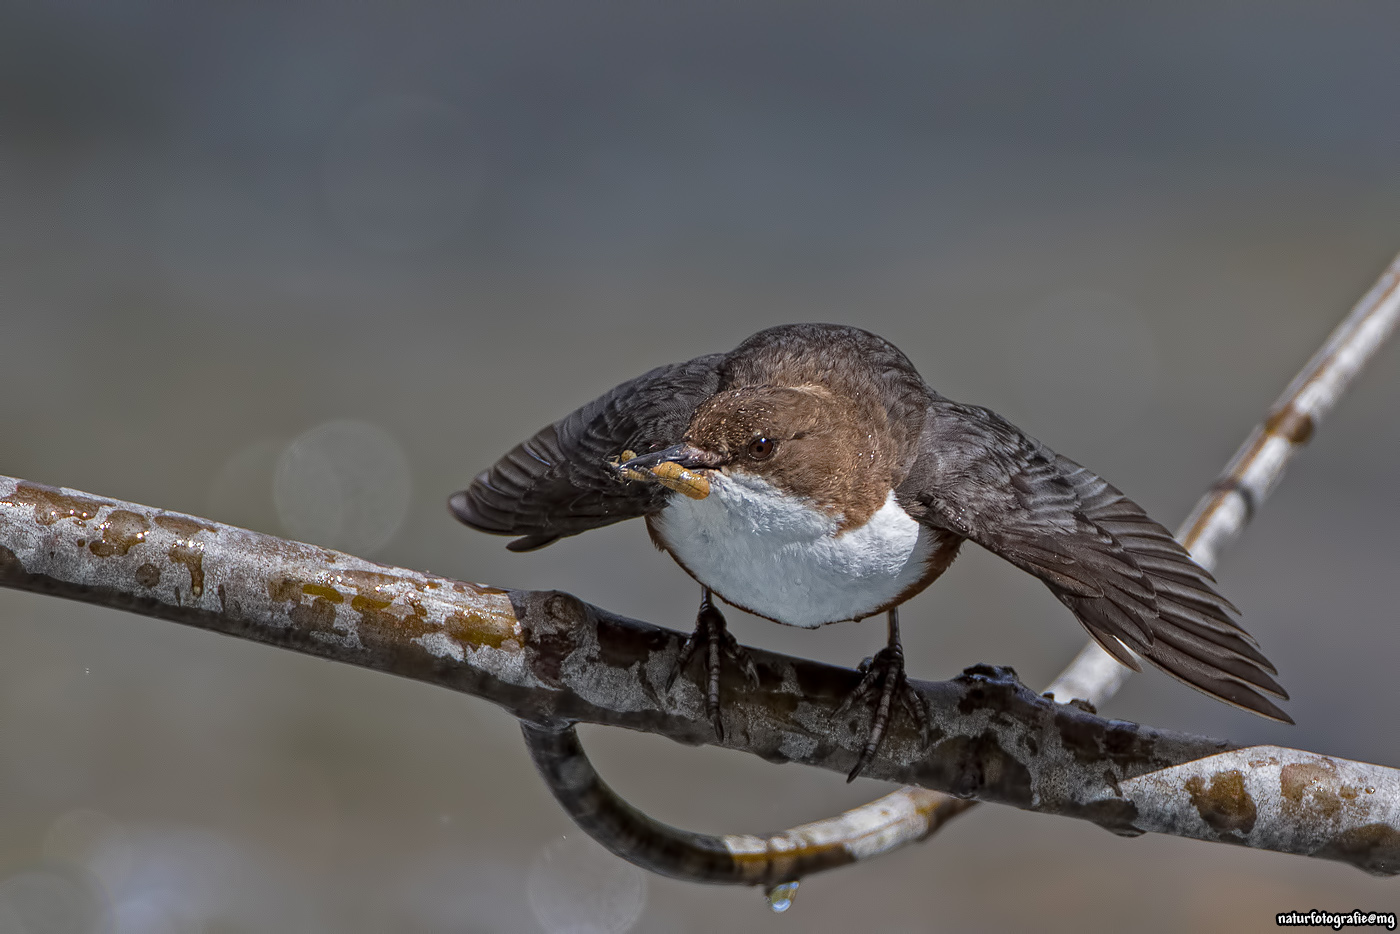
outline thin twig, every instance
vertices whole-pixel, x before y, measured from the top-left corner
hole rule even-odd
[[[610,850],[640,865],[648,865],[646,852],[664,839],[679,871],[667,873],[702,882],[743,881],[791,882],[818,870],[877,856],[925,839],[977,802],[920,787],[906,787],[835,817],[761,837],[693,835],[658,823],[628,823],[632,808],[600,782],[589,790],[588,812],[594,815],[591,824],[574,812],[579,809],[569,797],[579,789],[553,781],[566,760],[592,773],[580,745],[546,744],[526,729],[527,744],[558,801]],[[1309,439],[1357,375],[1376,354],[1400,323],[1400,259],[1398,255],[1279,397],[1262,423],[1256,427],[1176,534],[1200,565],[1212,571],[1223,548],[1236,539],[1283,475],[1289,461]],[[1047,690],[1055,697],[1080,699],[1096,706],[1109,700],[1131,673],[1091,640]],[[742,840],[748,854],[744,878],[722,878],[723,873],[684,874],[683,867],[709,865],[681,858],[688,846],[708,854]],[[626,827],[630,840],[607,836],[613,829]],[[550,753],[561,758],[551,766]]]

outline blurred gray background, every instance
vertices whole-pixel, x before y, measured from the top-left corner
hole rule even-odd
[[[46,2],[0,9],[0,472],[341,546],[387,562],[510,587],[561,587],[618,612],[688,629],[697,588],[630,523],[521,556],[451,520],[444,499],[518,439],[624,379],[660,363],[729,348],[760,326],[803,320],[851,322],[891,338],[945,395],[987,405],[1112,480],[1170,526],[1178,522],[1294,372],[1400,247],[1400,8],[1393,3],[1025,4],[170,4]],[[1121,840],[1087,824],[983,807],[923,846],[805,883],[791,912],[775,917],[755,890],[707,888],[640,876],[580,839],[533,775],[512,720],[483,701],[138,617],[9,591],[0,595],[0,932],[238,932],[644,931],[1267,930],[1283,909],[1398,909],[1400,885],[1333,864],[1157,837]],[[1218,574],[1293,694],[1291,729],[1224,707],[1152,671],[1132,681],[1105,712],[1162,726],[1400,765],[1394,681],[1400,643],[1397,351],[1390,347],[1325,424]],[[885,792],[884,785],[596,729],[586,737],[606,778],[660,818],[701,830],[762,832],[827,815]],[[1037,582],[982,553],[970,553],[904,613],[910,672],[941,679],[978,660],[1013,665],[1030,684],[1045,684],[1084,642],[1080,628]],[[731,612],[742,641],[852,666],[882,643],[879,622],[793,632]]]

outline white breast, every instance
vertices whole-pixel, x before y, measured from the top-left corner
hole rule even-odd
[[[785,624],[811,628],[831,622],[862,618],[890,603],[924,576],[926,563],[936,544],[936,534],[910,518],[891,496],[864,526],[841,533],[838,520],[820,509],[785,495],[762,479],[742,474],[726,475],[711,473],[711,495],[699,500],[677,495],[661,513],[649,520],[677,559],[703,584],[730,603]]]

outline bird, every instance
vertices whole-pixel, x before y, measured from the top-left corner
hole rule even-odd
[[[1040,579],[1111,657],[1138,672],[1139,658],[1218,700],[1285,723],[1293,720],[1265,695],[1288,700],[1274,667],[1235,618],[1239,612],[1166,529],[1102,477],[1047,447],[989,409],[953,401],[931,388],[900,349],[870,331],[836,324],[787,324],[759,331],[732,350],[659,367],[619,385],[517,445],[448,500],[455,517],[479,531],[518,537],[506,547],[519,553],[626,519],[643,517],[653,543],[672,557],[701,587],[701,607],[667,684],[704,649],[706,709],[718,738],[724,738],[719,675],[725,656],[754,671],[728,630],[714,598],[777,623],[806,628],[886,614],[887,645],[861,665],[863,677],[847,700],[873,700],[870,729],[847,780],[857,777],[876,752],[898,703],[926,730],[926,712],[906,678],[897,609],[944,574],[968,540]]]

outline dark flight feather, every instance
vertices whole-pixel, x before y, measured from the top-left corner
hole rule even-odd
[[[525,551],[546,546],[561,538],[663,509],[667,490],[654,483],[622,481],[606,462],[629,449],[641,454],[679,442],[698,403],[715,393],[723,354],[712,354],[683,363],[660,367],[618,386],[516,446],[489,469],[478,475],[467,489],[453,495],[448,502],[457,518],[474,528],[493,534],[524,536],[506,546],[513,551]]]
[[[967,537],[1043,580],[1059,600],[1071,610],[1101,647],[1122,663],[1138,669],[1127,648],[1178,679],[1221,700],[1277,720],[1293,721],[1262,693],[1287,700],[1287,694],[1272,676],[1277,672],[1230,615],[1237,610],[1215,591],[1211,575],[1192,561],[1185,548],[1122,493],[1090,471],[1044,447],[989,410],[936,397],[926,421],[918,461],[898,493],[902,502],[917,503],[924,521]]]

